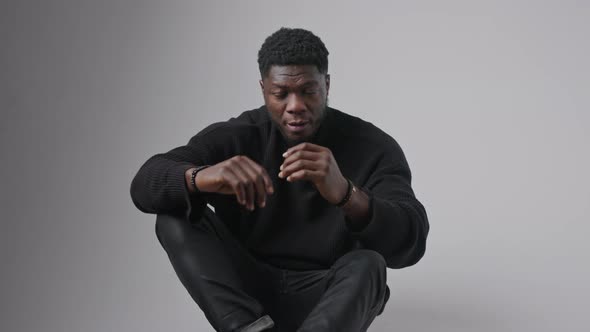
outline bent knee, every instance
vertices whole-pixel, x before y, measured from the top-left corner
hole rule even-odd
[[[155,228],[155,232],[158,239],[162,246],[167,247],[173,245],[178,245],[184,243],[186,240],[186,228],[190,226],[187,220],[181,217],[172,215],[164,214],[158,214],[156,218]]]
[[[383,256],[379,253],[373,250],[365,249],[358,249],[350,252],[341,257],[336,263],[336,265],[345,266],[350,265],[354,265],[355,270],[361,272],[385,273],[386,267],[386,262]]]

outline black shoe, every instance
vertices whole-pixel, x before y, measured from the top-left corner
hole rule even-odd
[[[238,328],[238,332],[255,332],[264,331],[274,327],[274,321],[267,315],[265,315],[253,322],[239,329]]]

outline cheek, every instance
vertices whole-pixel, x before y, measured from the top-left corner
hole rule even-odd
[[[326,103],[327,97],[325,93],[320,93],[310,102],[316,107],[324,107],[322,106]]]
[[[276,121],[277,121],[281,120],[283,112],[281,110],[279,106],[271,103],[266,105],[272,118]]]

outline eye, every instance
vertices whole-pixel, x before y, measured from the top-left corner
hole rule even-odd
[[[315,89],[307,89],[303,91],[303,94],[308,95],[313,95],[317,93],[317,90]]]
[[[271,92],[271,94],[275,97],[279,99],[284,99],[286,97],[287,93],[283,91],[278,91],[276,92]]]

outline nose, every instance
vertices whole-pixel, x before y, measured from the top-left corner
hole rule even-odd
[[[291,93],[287,98],[286,112],[290,113],[291,114],[301,113],[306,111],[306,106],[302,97],[295,93]]]

